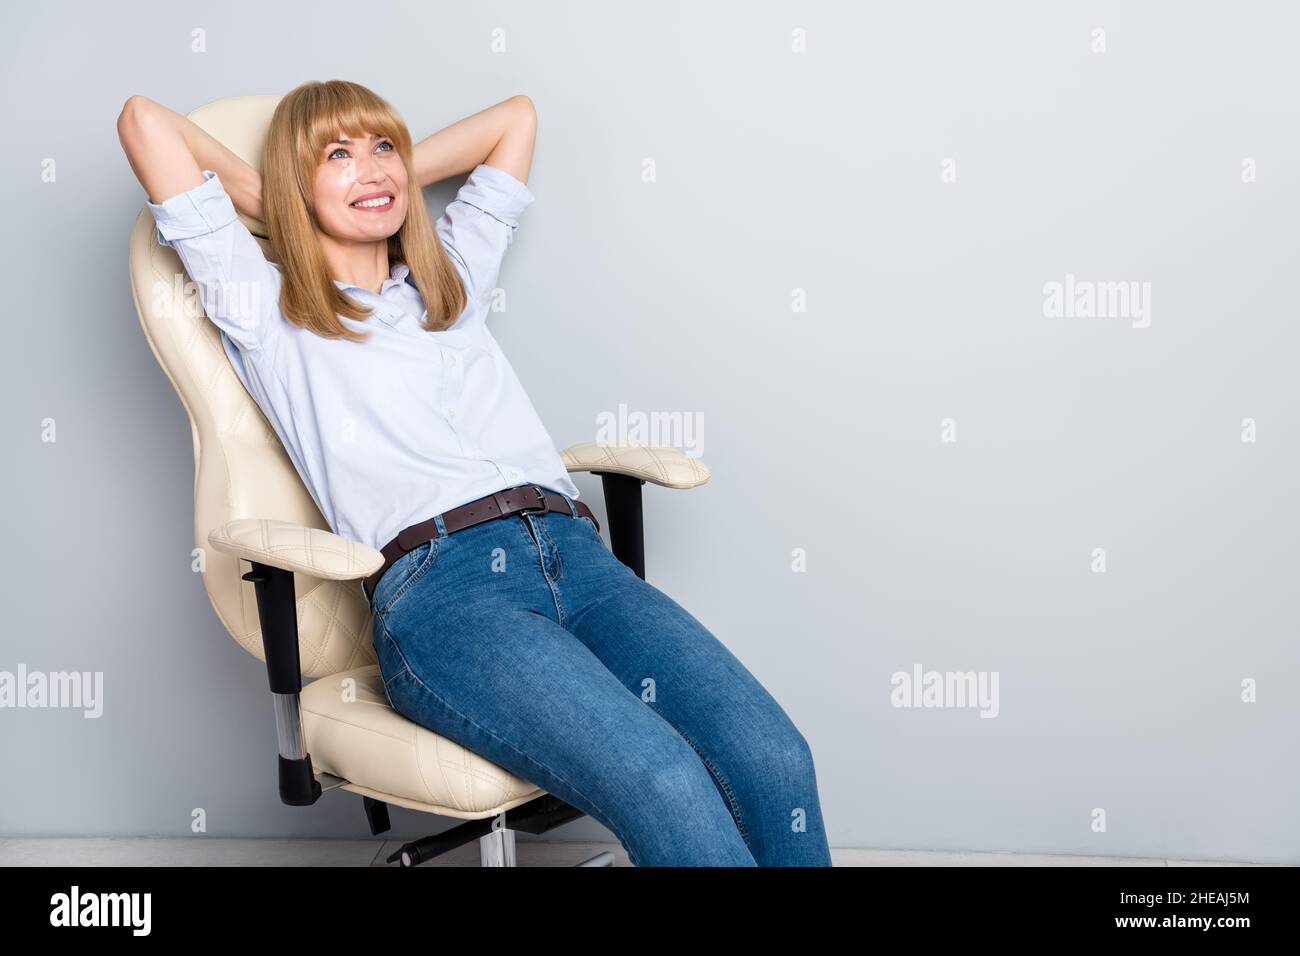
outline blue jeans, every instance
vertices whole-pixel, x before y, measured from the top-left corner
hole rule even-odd
[[[597,820],[617,836],[634,866],[830,866],[831,862],[809,745],[779,705],[728,649],[674,600],[637,576],[608,550],[593,523],[565,496],[571,512],[516,515],[484,522],[448,535],[439,516],[439,536],[407,553],[386,571],[373,594],[374,641],[388,698],[394,710],[554,795]]]

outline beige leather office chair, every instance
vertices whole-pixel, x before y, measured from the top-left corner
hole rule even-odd
[[[202,313],[198,297],[178,294],[189,280],[175,251],[158,245],[153,217],[143,206],[130,237],[129,261],[134,299],[147,341],[180,398],[191,422],[195,468],[195,534],[206,591],[219,619],[242,648],[268,664],[279,745],[279,782],[282,801],[291,805],[312,805],[324,792],[341,788],[361,795],[372,836],[389,830],[388,804],[468,821],[437,835],[405,844],[387,860],[411,866],[478,838],[482,865],[514,865],[514,830],[541,833],[584,814],[554,796],[392,710],[385,694],[372,642],[371,615],[359,582],[383,564],[379,551],[332,533],[268,421],[241,383],[222,346],[219,331]],[[641,487],[646,481],[668,488],[691,488],[709,480],[707,466],[671,447],[581,443],[561,453],[569,471],[601,474],[612,551],[643,578]],[[188,117],[259,170],[271,116],[279,95],[225,97],[196,110]],[[270,258],[274,258],[264,223],[241,217]],[[613,856],[602,854],[578,865],[609,865]]]

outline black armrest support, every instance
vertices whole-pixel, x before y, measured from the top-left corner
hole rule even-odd
[[[615,556],[644,580],[644,526],[641,487],[646,481],[634,476],[604,472],[592,472],[601,476],[611,541],[611,549]]]
[[[299,697],[302,688],[293,572],[251,561],[252,570],[242,577],[255,585],[264,652],[271,692],[275,696],[277,733],[279,748],[278,768],[280,797],[286,805],[303,806],[314,804],[322,794],[321,785],[315,778],[310,756],[306,751]]]

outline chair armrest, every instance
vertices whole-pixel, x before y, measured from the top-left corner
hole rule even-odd
[[[211,531],[207,538],[214,549],[245,559],[287,571],[302,573],[312,577],[333,580],[350,580],[366,578],[382,566],[384,559],[381,553],[365,544],[345,538],[324,530],[272,519],[246,518],[233,520]]]
[[[707,482],[711,476],[710,470],[700,458],[692,457],[672,446],[619,444],[588,442],[571,446],[560,454],[568,472],[587,471],[600,474],[618,474],[636,478],[669,488],[689,489]]]

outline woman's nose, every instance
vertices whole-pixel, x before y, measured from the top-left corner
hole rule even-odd
[[[356,162],[356,174],[359,181],[372,182],[383,178],[382,167],[377,159],[372,155],[367,154]]]

